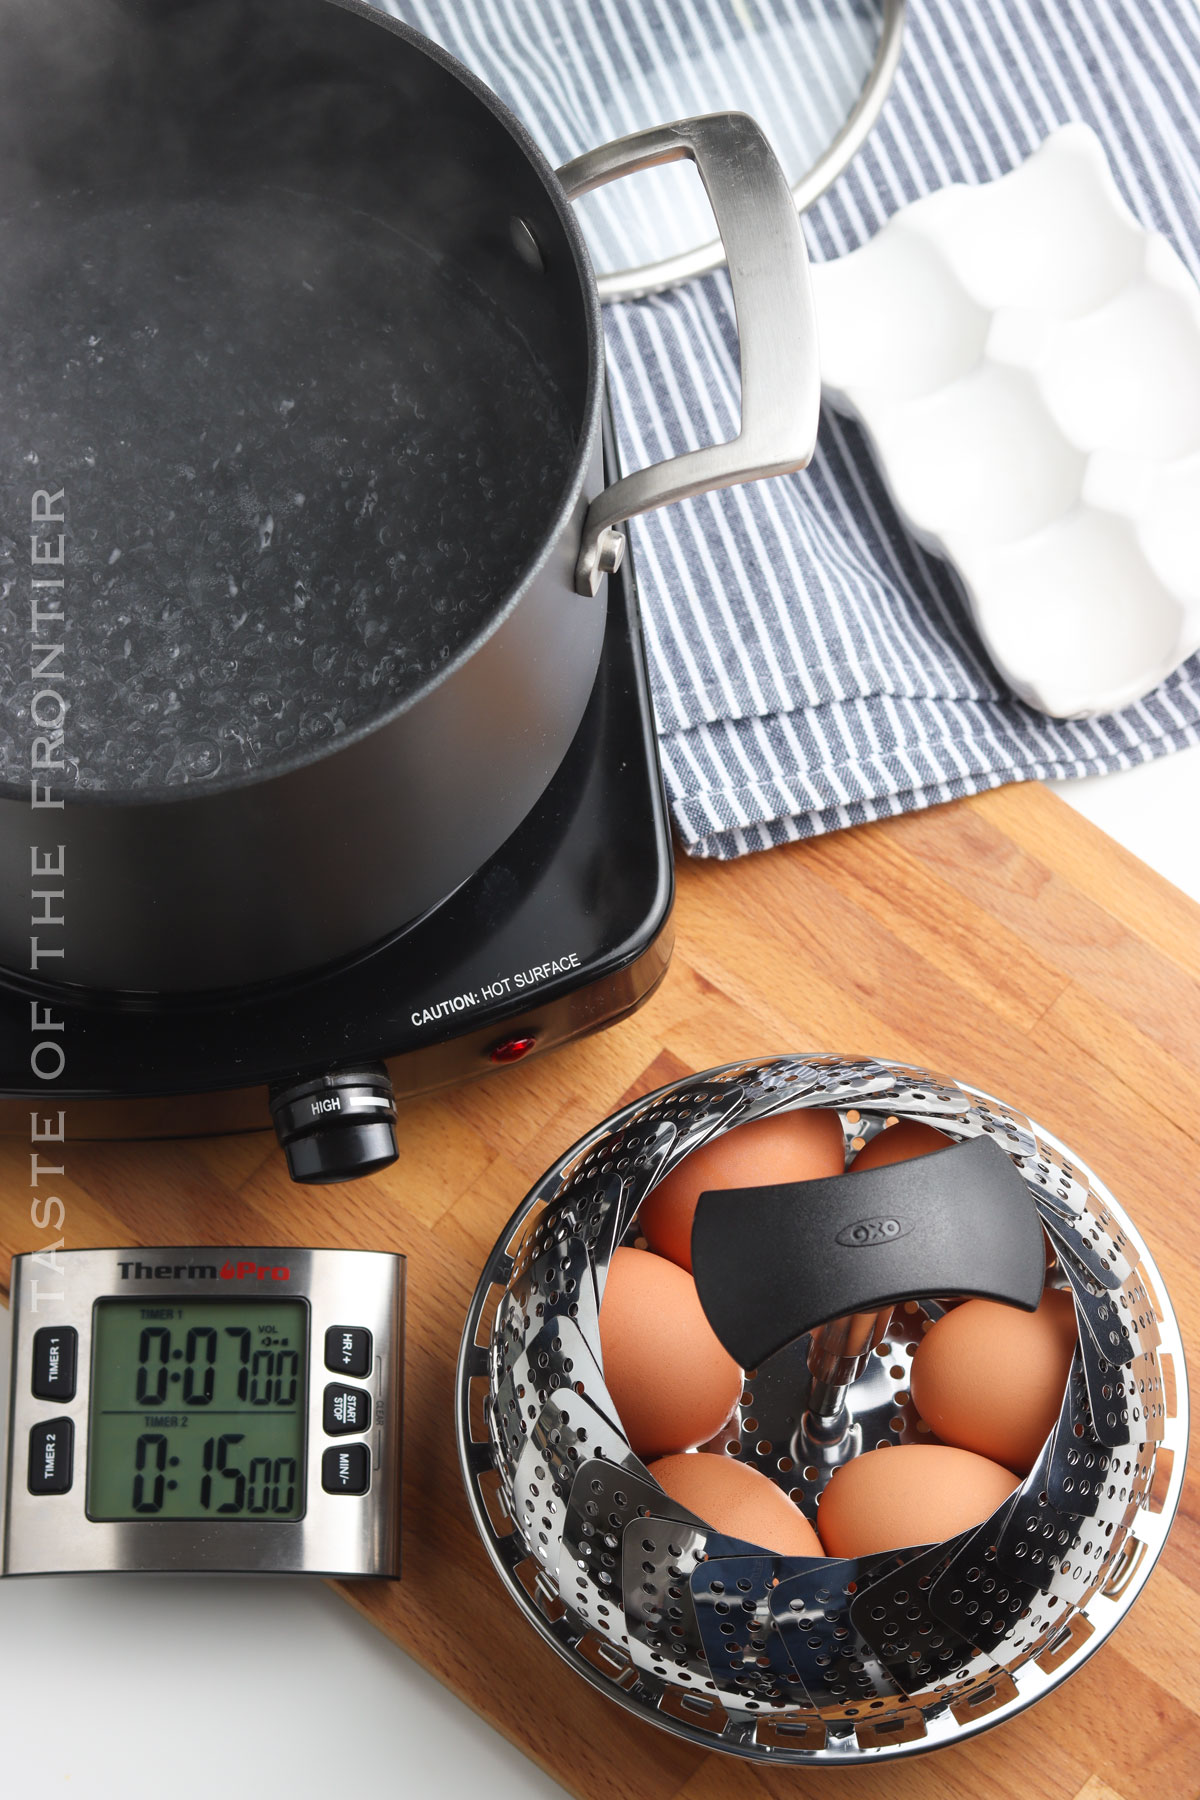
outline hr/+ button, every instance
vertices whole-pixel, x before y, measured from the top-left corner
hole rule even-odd
[[[334,1325],[325,1333],[325,1360],[327,1368],[340,1375],[362,1378],[370,1374],[372,1353],[372,1340],[370,1331],[363,1327]]]

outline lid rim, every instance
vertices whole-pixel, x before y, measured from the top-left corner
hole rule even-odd
[[[798,212],[803,213],[821,197],[849,165],[875,125],[891,87],[901,50],[908,0],[883,0],[883,21],[875,59],[854,106],[838,133],[809,169],[790,186]],[[596,285],[601,303],[642,298],[673,288],[690,279],[711,273],[725,266],[725,253],[718,237],[702,245],[643,265],[618,270],[596,271]]]

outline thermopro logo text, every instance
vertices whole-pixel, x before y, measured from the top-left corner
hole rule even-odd
[[[227,1259],[219,1269],[216,1264],[148,1265],[139,1261],[118,1263],[121,1280],[211,1280],[232,1281],[255,1280],[290,1281],[290,1270],[289,1266],[266,1266],[254,1260],[232,1261]]]

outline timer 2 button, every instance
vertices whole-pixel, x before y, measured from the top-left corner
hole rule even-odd
[[[28,1489],[34,1495],[64,1494],[70,1491],[73,1479],[74,1426],[71,1418],[63,1417],[36,1424],[31,1429],[29,1446]]]

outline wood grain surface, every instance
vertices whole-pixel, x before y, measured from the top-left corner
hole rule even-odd
[[[1006,1097],[1061,1137],[1113,1187],[1150,1243],[1190,1344],[1200,1343],[1200,1279],[1196,1203],[1200,1103],[1200,909],[1042,789],[1026,785],[725,865],[686,862],[679,870],[676,958],[661,990],[643,1011],[607,1033],[401,1110],[401,1160],[381,1176],[331,1190],[292,1187],[267,1135],[138,1145],[68,1143],[65,1233],[68,1245],[234,1242],[400,1249],[410,1258],[403,1582],[344,1588],[348,1600],[576,1794],[595,1800],[719,1800],[758,1795],[994,1800],[1195,1800],[1200,1793],[1200,1457],[1193,1455],[1185,1501],[1158,1569],[1123,1627],[1071,1681],[1021,1717],[957,1749],[857,1773],[762,1768],[694,1748],[630,1717],[581,1682],[537,1637],[501,1588],[477,1539],[461,1488],[452,1434],[453,1374],[461,1323],[479,1269],[508,1216],[540,1173],[578,1136],[624,1100],[706,1065],[783,1050],[867,1053],[920,1063]],[[2,1258],[44,1242],[29,1220],[28,1144],[12,1139],[0,1146]]]

